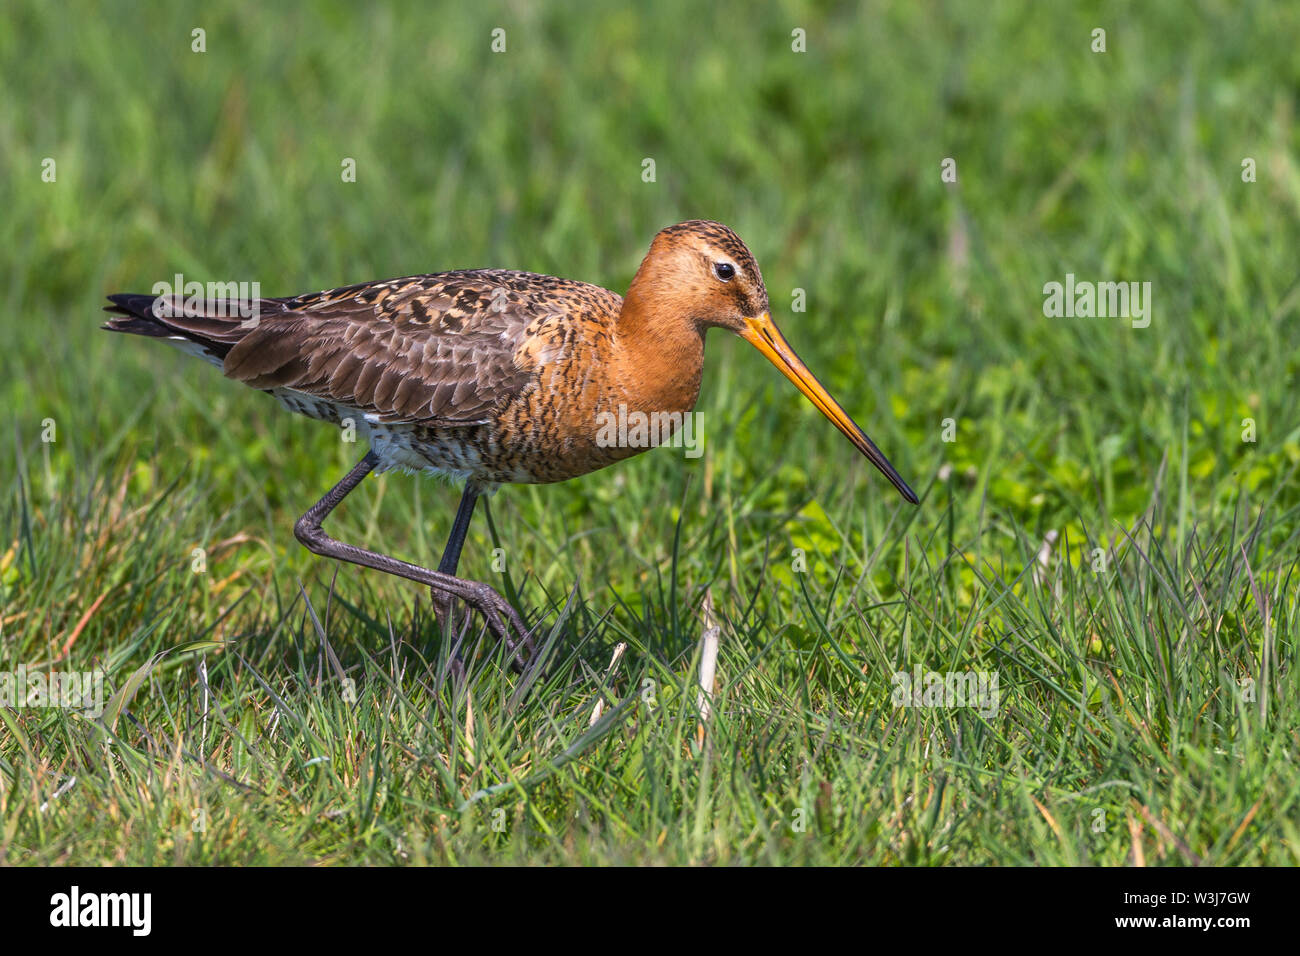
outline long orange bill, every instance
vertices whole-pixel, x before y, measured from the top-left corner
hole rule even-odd
[[[916,505],[919,499],[876,446],[826,390],[794,352],[771,318],[766,312],[759,316],[745,319],[746,326],[739,334],[753,345],[793,383],[854,445],[867,458],[881,471],[908,502]]]

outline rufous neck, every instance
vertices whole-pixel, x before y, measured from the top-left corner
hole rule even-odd
[[[615,348],[629,406],[643,405],[642,411],[686,411],[692,409],[698,396],[703,362],[703,332],[691,317],[680,309],[680,300],[665,283],[643,275],[644,269],[634,280],[625,298],[615,332]]]

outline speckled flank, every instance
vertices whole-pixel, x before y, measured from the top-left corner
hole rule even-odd
[[[248,309],[212,308],[212,314],[156,317],[151,296],[113,296],[115,317],[106,328],[164,338],[221,366],[227,376],[269,393],[291,411],[338,425],[350,419],[380,459],[380,467],[435,471],[484,484],[553,482],[583,474],[644,451],[641,447],[599,446],[599,414],[625,406],[647,412],[688,412],[699,394],[705,326],[712,307],[739,317],[747,309],[766,309],[767,297],[754,259],[730,228],[701,220],[670,227],[658,234],[625,302],[617,294],[584,282],[507,270],[471,270],[385,280],[257,303],[260,318],[251,325],[237,317]],[[710,258],[727,257],[743,274],[725,287],[709,274]]]

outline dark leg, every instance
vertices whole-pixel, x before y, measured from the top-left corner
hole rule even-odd
[[[463,545],[479,493],[478,488],[471,482],[467,482],[460,502],[455,520],[437,570],[444,574],[455,575]],[[452,621],[453,598],[445,592],[435,588],[430,588],[431,600],[437,620],[446,627]]]
[[[314,553],[378,570],[418,582],[444,593],[461,599],[483,615],[491,631],[505,643],[515,665],[520,668],[534,653],[532,638],[516,611],[494,590],[486,584],[461,579],[442,571],[434,571],[338,541],[324,533],[320,524],[334,509],[379,463],[371,450],[346,476],[298,520],[295,526],[295,537]],[[456,539],[457,527],[453,527],[452,541],[458,560],[460,543]],[[510,633],[512,628],[519,637],[515,640]],[[461,528],[459,537],[462,542],[465,529]],[[458,513],[457,526],[462,524]],[[468,513],[463,524],[468,525]]]
[[[441,573],[455,575],[462,548],[480,491],[472,482],[468,482],[463,493],[455,520],[438,568]]]

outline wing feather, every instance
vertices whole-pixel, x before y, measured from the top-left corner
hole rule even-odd
[[[118,296],[113,299],[117,311],[130,316],[150,334],[179,334],[211,348],[228,377],[262,389],[284,388],[357,409],[378,422],[459,425],[488,423],[494,410],[523,391],[537,372],[538,350],[530,346],[530,337],[549,322],[574,321],[580,312],[617,316],[622,298],[597,286],[553,277],[500,270],[470,270],[374,282],[285,299],[260,299],[258,320],[250,324],[220,302],[187,314],[158,317],[146,311],[155,300],[146,296]],[[554,340],[568,343],[572,337],[561,333]]]

